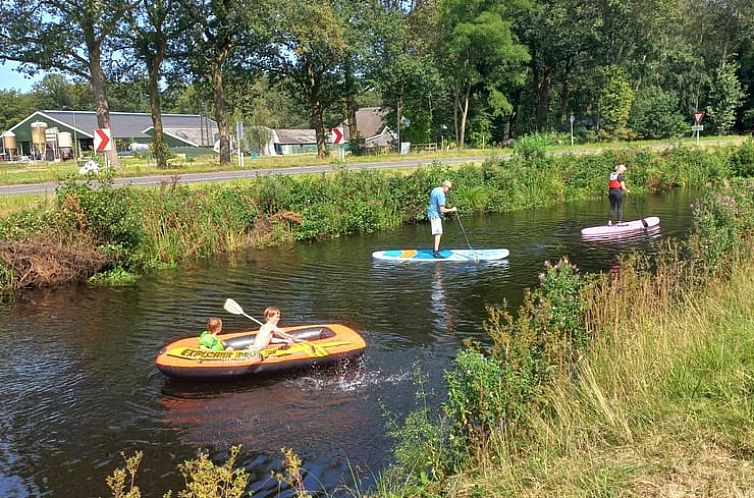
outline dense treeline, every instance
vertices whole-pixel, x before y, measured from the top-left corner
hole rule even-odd
[[[754,7],[751,0],[537,0],[113,0],[105,4],[91,0],[73,4],[59,0],[11,0],[0,5],[0,60],[18,61],[29,74],[42,70],[63,73],[74,80],[49,75],[29,93],[0,92],[0,125],[7,126],[37,107],[96,109],[101,127],[109,127],[109,109],[153,112],[156,130],[160,130],[160,111],[210,113],[219,124],[221,164],[230,161],[230,124],[234,119],[253,124],[286,127],[315,127],[320,155],[326,154],[326,129],[345,118],[355,127],[355,110],[362,104],[381,104],[392,110],[389,120],[404,141],[426,142],[449,137],[459,146],[496,144],[523,133],[568,130],[573,115],[576,135],[583,140],[662,138],[687,133],[693,111],[706,111],[705,129],[719,134],[754,126]],[[154,150],[164,150],[159,140]]]

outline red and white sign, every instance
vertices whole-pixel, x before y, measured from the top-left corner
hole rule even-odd
[[[331,138],[331,142],[336,145],[342,144],[344,142],[343,137],[343,129],[339,127],[336,127],[332,129]]]
[[[112,143],[111,130],[108,128],[101,129],[95,129],[94,138],[94,147],[96,152],[103,152],[112,150]]]
[[[696,125],[699,125],[705,116],[705,112],[701,112],[697,111],[699,112],[695,112],[693,116],[694,117],[694,121]]]

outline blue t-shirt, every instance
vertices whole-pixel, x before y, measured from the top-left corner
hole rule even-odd
[[[441,218],[440,206],[444,206],[446,201],[445,193],[442,187],[436,187],[431,192],[428,210],[428,217],[431,219],[436,219]]]

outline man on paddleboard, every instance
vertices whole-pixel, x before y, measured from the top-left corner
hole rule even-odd
[[[445,205],[447,192],[451,189],[452,185],[450,181],[444,180],[441,186],[434,188],[431,192],[428,210],[428,216],[431,226],[431,232],[434,238],[434,245],[432,254],[434,258],[442,258],[439,251],[441,238],[443,233],[442,222],[442,214],[453,212],[457,212],[457,207],[447,208]]]
[[[626,166],[624,164],[620,164],[615,167],[615,172],[611,173],[610,175],[608,187],[609,187],[609,200],[610,204],[609,213],[608,225],[612,225],[613,216],[614,212],[618,224],[622,223],[622,208],[623,200],[622,198],[623,192],[629,193],[630,191],[626,188],[623,174],[626,170]]]

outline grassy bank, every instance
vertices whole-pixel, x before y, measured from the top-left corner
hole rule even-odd
[[[521,141],[512,160],[488,160],[484,164],[450,167],[440,163],[406,172],[363,171],[293,177],[266,177],[241,185],[208,185],[198,189],[167,183],[156,189],[113,188],[104,177],[100,188],[70,183],[58,189],[54,200],[33,209],[19,210],[0,220],[0,289],[9,290],[87,279],[93,273],[119,268],[135,273],[176,264],[187,258],[207,257],[217,253],[317,238],[388,229],[407,223],[425,221],[428,192],[446,178],[455,182],[450,204],[460,206],[463,214],[517,210],[604,195],[606,177],[618,161],[629,165],[628,183],[634,192],[719,183],[731,175],[744,176],[754,174],[754,142],[733,148],[695,149],[677,148],[660,152],[644,149],[608,151],[599,155],[552,156],[536,141]]]
[[[397,431],[397,465],[383,476],[379,496],[748,496],[754,482],[751,457],[754,446],[754,407],[751,400],[754,375],[754,290],[749,269],[754,262],[754,184],[738,182],[697,204],[694,233],[688,242],[665,244],[654,257],[625,257],[619,275],[582,275],[566,260],[544,267],[540,286],[528,294],[515,319],[504,307],[490,307],[486,328],[494,344],[489,350],[470,345],[459,354],[452,369],[446,373],[448,395],[438,416],[424,410],[411,414]]]

